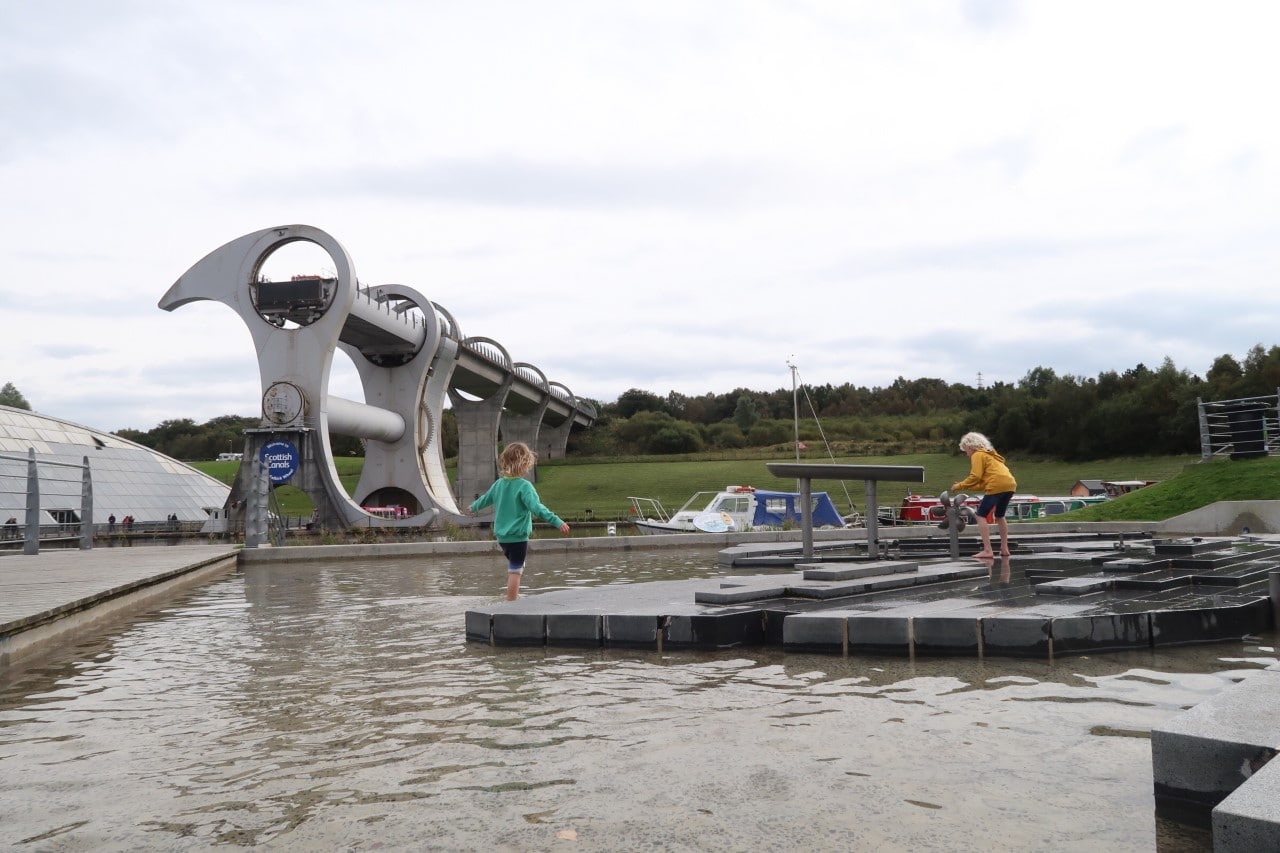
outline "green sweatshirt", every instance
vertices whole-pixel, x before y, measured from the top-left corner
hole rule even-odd
[[[501,477],[485,493],[471,503],[470,510],[474,512],[492,505],[495,509],[493,528],[497,542],[515,542],[527,540],[532,532],[532,516],[536,515],[555,527],[560,527],[565,523],[541,502],[532,482],[520,477]]]

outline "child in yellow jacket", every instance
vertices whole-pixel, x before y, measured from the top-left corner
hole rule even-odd
[[[1005,513],[1017,487],[1016,481],[1007,466],[1003,457],[995,451],[990,441],[981,433],[971,432],[964,435],[959,442],[959,448],[970,458],[971,470],[967,478],[952,485],[951,490],[953,494],[966,489],[981,488],[984,493],[977,511],[977,518],[982,545],[982,550],[973,556],[978,559],[994,559],[995,555],[990,542],[990,525],[993,517],[997,524],[1000,537],[1000,556],[1010,557]]]

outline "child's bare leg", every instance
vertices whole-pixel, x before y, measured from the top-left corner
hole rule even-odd
[[[508,571],[507,581],[506,600],[517,600],[522,577],[522,572],[518,571]]]
[[[1004,557],[1010,557],[1011,553],[1008,546],[1008,526],[1005,517],[998,518],[998,528],[1001,548],[1000,555]]]
[[[972,556],[978,559],[993,559],[994,557],[990,541],[990,527],[989,523],[985,518],[979,517],[978,522],[980,537],[982,545],[982,550]]]

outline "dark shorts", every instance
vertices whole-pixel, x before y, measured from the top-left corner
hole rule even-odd
[[[988,522],[1005,517],[1007,508],[1015,492],[1005,492],[1001,493],[984,495],[977,510],[977,515]]]
[[[518,573],[522,572],[526,561],[528,540],[524,541],[499,543],[502,551],[506,557],[509,565],[508,570],[509,573]]]

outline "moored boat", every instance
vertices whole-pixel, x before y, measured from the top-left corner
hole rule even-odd
[[[803,511],[800,493],[765,490],[743,485],[730,485],[719,491],[704,491],[696,493],[674,513],[668,513],[656,498],[629,496],[633,524],[641,534],[660,534],[678,532],[741,532],[782,528],[788,525],[800,525]],[[848,525],[826,492],[815,492],[810,495],[814,528],[840,528]]]
[[[1054,516],[1095,504],[1104,502],[1108,499],[1105,495],[1087,496],[1044,497],[1028,494],[1015,494],[1006,512],[1006,520],[1013,521]],[[877,521],[884,525],[905,525],[936,524],[945,520],[946,510],[940,496],[918,495],[908,493],[898,506],[882,506],[878,508]],[[981,501],[981,496],[964,495],[964,505],[975,512]]]

